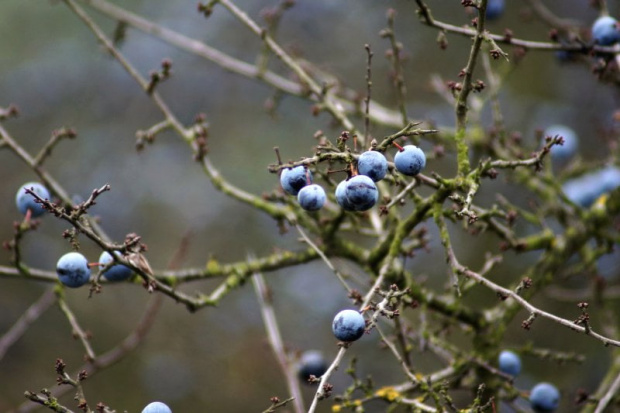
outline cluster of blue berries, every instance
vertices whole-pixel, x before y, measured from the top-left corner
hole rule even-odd
[[[366,211],[373,207],[379,201],[379,192],[375,183],[386,177],[388,170],[388,163],[385,157],[381,152],[370,150],[360,154],[357,160],[357,173],[338,184],[335,193],[338,204],[347,211]],[[326,194],[322,187],[312,183],[312,174],[306,166],[299,166],[283,169],[280,176],[280,183],[285,192],[291,195],[297,195],[299,204],[304,209],[310,211],[316,211],[322,208],[326,201]],[[415,145],[407,145],[402,147],[394,143],[399,149],[394,158],[394,165],[397,171],[408,176],[414,176],[420,173],[426,164],[426,158],[424,152]]]
[[[532,408],[535,412],[546,413],[555,411],[558,407],[560,398],[560,394],[558,390],[553,384],[542,382],[534,386],[530,393],[529,400]],[[517,376],[521,370],[521,361],[519,356],[515,353],[509,350],[505,350],[500,353],[498,360],[499,370],[511,376]]]
[[[297,367],[298,378],[303,382],[309,383],[310,376],[314,376],[319,379],[327,370],[327,363],[321,352],[316,350],[309,350],[302,354]]]
[[[142,410],[142,413],[172,413],[172,411],[166,404],[162,402],[157,401],[149,404]]]
[[[30,189],[42,199],[50,199],[49,191],[42,184],[35,182],[28,182],[19,188],[16,194],[16,206],[21,214],[35,218],[44,214],[45,210],[41,204],[36,202],[34,197],[30,194],[26,192],[26,189]]]
[[[301,165],[290,169],[288,168],[283,169],[280,176],[280,183],[285,192],[291,195],[296,195],[299,203],[302,208],[309,211],[316,211],[322,208],[326,201],[326,195],[324,190],[321,186],[312,183],[313,179],[312,172],[306,167]]]
[[[87,259],[81,254],[77,252],[69,252],[61,257],[58,261],[56,267],[56,272],[61,283],[70,288],[78,288],[88,283],[90,279],[91,273],[90,265]],[[105,250],[101,255],[98,264],[101,270],[105,270],[103,276],[110,281],[122,281],[127,279],[132,275],[132,270],[127,266],[120,264],[109,265],[113,260],[111,255]]]
[[[566,181],[562,188],[568,199],[572,202],[583,207],[589,207],[601,196],[612,191],[620,186],[620,168],[613,166],[608,166],[600,170]]]

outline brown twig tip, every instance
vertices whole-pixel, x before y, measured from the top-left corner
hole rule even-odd
[[[64,375],[65,373],[65,371],[66,365],[62,359],[58,358],[55,363],[55,369],[56,373],[60,375]]]
[[[209,17],[212,14],[213,10],[213,2],[206,4],[199,2],[197,5],[197,11],[205,17]]]

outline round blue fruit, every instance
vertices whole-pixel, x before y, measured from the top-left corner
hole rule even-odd
[[[499,370],[507,374],[512,376],[516,376],[520,373],[521,369],[521,361],[519,356],[515,353],[511,351],[505,350],[500,353],[498,360]]]
[[[339,311],[335,317],[332,324],[332,329],[333,333],[338,340],[345,342],[352,342],[361,338],[364,333],[366,325],[364,318],[358,311],[350,309]]]
[[[618,25],[618,21],[616,19],[609,16],[601,16],[594,22],[591,30],[593,39],[596,44],[604,46],[609,46],[620,41],[620,29]]]
[[[16,197],[16,204],[19,211],[25,215],[29,209],[32,217],[37,217],[42,215],[45,211],[45,210],[41,204],[35,202],[35,198],[24,190],[27,188],[33,190],[41,199],[50,199],[50,195],[47,189],[39,183],[35,182],[30,182],[21,186],[17,192]]]
[[[578,205],[584,207],[590,207],[600,196],[613,190],[620,186],[620,169],[614,166],[609,166],[597,171],[569,180],[561,187],[569,200]]]
[[[339,205],[344,209],[348,211],[355,211],[355,207],[349,201],[346,196],[346,188],[348,185],[348,181],[344,180],[339,183],[336,188],[335,193],[336,199]]]
[[[601,186],[605,192],[610,192],[614,190],[620,186],[620,168],[613,166],[607,166],[599,172],[598,176],[600,177],[601,182]]]
[[[407,176],[414,176],[420,173],[426,164],[426,158],[424,152],[418,147],[414,145],[406,145],[394,155],[394,163],[397,170]]]
[[[579,145],[579,141],[576,133],[569,127],[562,125],[553,125],[544,130],[543,143],[544,145],[547,137],[561,136],[565,142],[561,145],[553,145],[551,148],[551,152],[552,158],[560,160],[566,160],[573,156],[577,151]]]
[[[378,190],[373,180],[367,176],[363,175],[356,175],[348,180],[346,185],[344,188],[344,194],[350,206],[352,206],[355,211],[365,211],[373,207],[377,203],[379,194],[378,195]]]
[[[542,382],[533,387],[530,393],[530,402],[533,409],[537,412],[543,413],[555,411],[559,404],[560,394],[557,388],[550,383]]]
[[[57,262],[56,271],[61,283],[70,288],[77,288],[89,282],[90,276],[90,270],[87,259],[81,254],[77,252],[71,252],[62,256]]]
[[[487,4],[486,13],[486,18],[490,20],[496,19],[500,17],[503,13],[505,8],[505,0],[488,0]]]
[[[280,182],[282,187],[288,194],[293,195],[298,195],[299,191],[304,187],[312,183],[312,174],[307,168],[302,165],[290,169],[290,168],[282,169],[280,177]]]
[[[357,167],[360,174],[368,176],[375,182],[382,180],[386,175],[388,170],[388,166],[386,158],[382,153],[375,151],[366,151],[361,154],[358,159]]]
[[[326,371],[328,366],[321,352],[316,350],[310,350],[303,353],[299,362],[298,367],[298,373],[299,379],[303,382],[307,382],[311,375],[315,376],[317,378],[321,377]]]
[[[172,410],[164,403],[156,401],[149,404],[142,410],[142,413],[172,413]]]
[[[308,211],[316,211],[322,208],[325,203],[326,199],[326,195],[324,189],[320,186],[316,184],[312,184],[304,187],[299,191],[298,196],[298,202],[302,208]]]
[[[562,188],[568,199],[572,202],[582,207],[588,207],[594,203],[594,202],[603,192],[600,187],[600,179],[594,174],[588,174],[565,182]]]
[[[124,265],[120,264],[114,264],[107,269],[103,274],[106,279],[110,281],[122,281],[128,279],[132,274],[132,270],[128,267]],[[107,265],[113,261],[112,255],[105,251],[99,256],[99,265],[100,269],[104,269]],[[120,256],[120,252],[115,251],[116,256]]]

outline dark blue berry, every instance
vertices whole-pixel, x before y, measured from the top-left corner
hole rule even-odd
[[[339,312],[335,317],[332,324],[332,329],[333,333],[338,340],[346,342],[350,342],[358,340],[364,334],[365,328],[365,321],[363,316],[356,310],[347,309]]]
[[[371,178],[375,182],[379,181],[386,176],[388,169],[387,161],[384,155],[376,151],[366,151],[359,156],[357,166],[359,174],[365,175]]]
[[[373,180],[364,175],[356,175],[348,180],[344,190],[348,203],[353,207],[355,211],[365,211],[373,207],[378,200],[378,190]]]
[[[326,195],[324,189],[320,186],[316,184],[312,184],[304,187],[299,191],[298,196],[298,201],[301,207],[306,210],[311,211],[316,211],[322,208],[326,200]]]
[[[282,169],[280,177],[280,182],[282,187],[288,194],[293,195],[298,195],[299,191],[305,186],[312,183],[312,174],[307,168],[302,165],[290,169],[288,168]]]
[[[131,276],[133,271],[128,267],[124,265],[120,264],[114,264],[107,269],[103,274],[104,277],[110,281],[122,281],[127,279]],[[107,264],[113,261],[112,257],[107,251],[103,251],[99,259],[99,265],[100,269],[106,268]],[[114,252],[118,257],[119,253]]]
[[[315,376],[316,378],[320,378],[324,374],[328,367],[326,362],[321,352],[316,350],[310,350],[303,353],[299,362],[298,367],[298,375],[301,381],[307,383],[311,375]]]

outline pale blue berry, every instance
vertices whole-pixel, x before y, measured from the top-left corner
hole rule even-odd
[[[47,189],[39,183],[35,182],[29,182],[20,187],[16,194],[16,203],[18,210],[25,215],[29,209],[32,217],[37,217],[42,215],[45,211],[44,207],[40,204],[36,202],[34,196],[26,192],[25,189],[30,189],[43,199],[50,199],[50,195]]]
[[[614,166],[608,166],[603,169],[572,179],[564,183],[562,187],[563,191],[569,200],[578,205],[584,207],[589,207],[602,195],[612,191],[620,186],[620,169]]]
[[[560,160],[566,160],[573,156],[577,151],[579,145],[579,141],[576,133],[570,128],[563,125],[553,125],[544,130],[543,143],[544,145],[546,142],[546,138],[549,137],[561,136],[564,141],[562,145],[553,145],[551,148],[551,152],[552,158]]]
[[[312,174],[307,168],[302,165],[290,169],[286,168],[282,169],[280,177],[280,182],[282,187],[288,194],[293,195],[297,195],[302,188],[307,185],[312,183]]]
[[[339,312],[335,317],[332,324],[332,329],[333,333],[338,340],[345,342],[350,342],[355,341],[362,337],[366,327],[364,318],[357,310],[347,309]]]
[[[382,180],[386,176],[388,169],[387,161],[384,155],[376,151],[366,151],[359,156],[357,166],[359,174],[365,175],[371,178],[375,182]]]
[[[519,356],[515,353],[511,351],[505,350],[500,353],[498,360],[499,370],[507,374],[512,376],[516,376],[520,373],[521,369],[521,361]]]
[[[414,176],[420,173],[426,164],[426,158],[424,152],[418,147],[414,145],[405,145],[394,155],[394,163],[397,170],[403,174],[409,176]]]
[[[557,388],[549,383],[543,382],[534,386],[531,391],[529,399],[532,407],[536,412],[544,413],[556,410],[559,404],[560,398],[560,394]]]
[[[614,190],[620,186],[620,168],[613,166],[608,166],[600,171],[599,175],[601,182],[601,186],[605,192],[610,192]]]
[[[620,40],[620,29],[618,25],[618,21],[614,18],[609,16],[601,16],[593,23],[592,30],[592,37],[595,43],[599,45],[606,46],[612,45]]]
[[[172,413],[172,410],[165,404],[161,402],[156,401],[149,404],[142,410],[142,413]]]
[[[87,259],[81,254],[77,252],[71,252],[62,256],[57,262],[56,271],[61,283],[70,288],[77,288],[89,282],[90,276],[90,268]]]
[[[299,191],[298,196],[298,202],[302,208],[308,211],[316,211],[322,208],[326,200],[326,195],[324,189],[320,186],[316,184],[312,184],[304,187]]]

